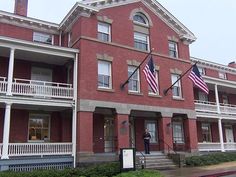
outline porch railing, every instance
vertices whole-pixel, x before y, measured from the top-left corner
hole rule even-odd
[[[72,99],[73,97],[73,91],[72,84],[59,83],[42,81],[34,80],[18,79],[14,79],[12,86],[12,93],[15,95],[29,96],[44,97],[63,98],[68,99]]]
[[[0,93],[6,93],[7,91],[7,82],[6,77],[0,77]]]
[[[221,151],[221,144],[218,142],[214,143],[216,142],[212,143],[214,142],[210,143],[212,142],[207,142],[205,143],[198,143],[199,152],[200,151]],[[236,143],[224,143],[224,150],[227,151],[236,151]]]
[[[198,113],[199,112],[214,113],[217,114],[217,106],[215,102],[211,102],[198,100],[195,100],[195,109]],[[221,114],[234,115],[236,115],[236,105],[220,103],[220,110]]]
[[[0,158],[2,155],[2,144],[0,144]]]
[[[72,143],[9,143],[9,147],[8,154],[10,156],[34,156],[41,155],[39,156],[46,155],[72,155]]]

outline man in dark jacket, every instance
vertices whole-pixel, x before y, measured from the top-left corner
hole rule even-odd
[[[144,143],[145,150],[145,154],[150,154],[150,142],[151,136],[149,132],[148,133],[148,129],[145,129],[145,131],[143,135]]]

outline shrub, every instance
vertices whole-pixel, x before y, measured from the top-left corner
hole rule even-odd
[[[186,165],[189,166],[198,166],[209,165],[218,164],[224,162],[235,161],[236,159],[236,153],[215,153],[211,154],[199,156],[196,156],[188,157],[184,160],[186,160]]]

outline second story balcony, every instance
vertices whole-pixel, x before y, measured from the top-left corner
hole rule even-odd
[[[11,91],[12,95],[21,96],[28,96],[44,98],[54,98],[69,99],[73,99],[73,89],[72,84],[59,83],[55,82],[50,82],[35,80],[30,80],[14,78],[12,84],[12,89]],[[8,85],[7,78],[5,77],[0,77],[0,93],[5,94],[7,94],[7,89]]]

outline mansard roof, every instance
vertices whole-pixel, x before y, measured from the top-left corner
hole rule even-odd
[[[158,2],[155,0],[82,0],[81,3],[87,6],[93,7],[94,8],[98,10],[98,11],[106,8],[110,8],[123,5],[129,4],[137,2],[141,2],[147,7],[154,13],[170,27],[179,35],[180,39],[187,41],[190,43],[194,42],[196,39],[195,35],[186,27],[176,18],[166,9]]]

